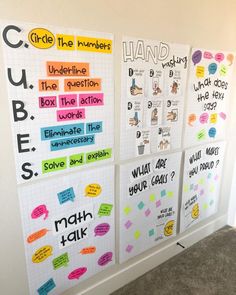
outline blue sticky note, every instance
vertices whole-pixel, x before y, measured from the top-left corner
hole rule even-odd
[[[38,289],[37,290],[38,294],[41,295],[47,295],[50,291],[56,287],[54,280],[51,278]]]
[[[149,237],[153,236],[154,234],[154,229],[150,229],[149,232]]]
[[[167,196],[166,195],[166,190],[162,190],[161,193],[161,197]]]
[[[140,210],[144,208],[143,207],[146,205],[141,201],[138,205],[138,207]]]
[[[63,191],[62,191],[57,194],[58,198],[60,204],[63,204],[68,201],[72,201],[73,202],[75,198],[75,196],[74,191],[72,187],[71,187],[67,189]]]
[[[88,134],[92,134],[104,132],[103,131],[102,124],[104,123],[101,121],[97,122],[92,122],[86,123],[86,133]]]

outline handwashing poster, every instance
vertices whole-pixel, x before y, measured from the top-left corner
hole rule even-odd
[[[158,156],[133,162],[134,163],[125,164],[120,166],[120,232],[119,261],[121,263],[135,256],[176,235],[176,227],[178,211],[179,183],[180,176],[181,152]]]
[[[189,228],[193,225],[216,213],[218,204],[220,189],[225,148],[225,142],[216,142],[188,149],[185,152],[184,168],[182,197],[180,230],[182,232]]]
[[[183,117],[183,112],[188,64],[189,46],[185,45],[167,43],[153,40],[147,40],[128,37],[124,37],[122,45],[122,64],[121,119],[120,159],[124,160],[163,151],[181,148]]]
[[[190,147],[194,145],[206,143],[225,138],[225,128],[227,123],[230,89],[230,83],[232,75],[234,60],[234,55],[232,52],[228,52],[208,50],[194,48],[191,53],[190,66],[190,71],[188,84],[186,116],[185,121],[185,128],[184,147]]]
[[[113,161],[114,128],[113,49],[113,35],[108,33],[90,32],[80,30],[41,25],[11,22],[2,24],[1,32],[5,63],[6,80],[8,91],[15,157],[17,182],[21,183],[71,171],[75,171],[84,166],[90,167],[98,163],[109,162]]]
[[[21,211],[23,230],[30,294],[44,295],[49,293],[57,295],[115,263],[114,193],[114,166],[110,165],[99,169],[99,167],[80,172],[45,180],[41,180],[33,184],[22,185],[18,188]]]

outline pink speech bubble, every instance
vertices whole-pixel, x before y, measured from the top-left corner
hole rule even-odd
[[[82,268],[78,268],[74,270],[68,275],[68,279],[71,280],[76,279],[78,280],[83,274],[87,272],[87,267],[80,267]]]
[[[223,61],[224,59],[224,54],[222,53],[217,53],[215,56],[215,60],[219,62]]]
[[[107,223],[102,223],[98,225],[97,225],[94,230],[95,236],[104,236],[110,229],[110,225]]]
[[[223,120],[226,120],[226,114],[224,112],[220,112],[219,115]]]
[[[32,219],[35,219],[40,217],[41,216],[45,214],[44,219],[44,220],[47,219],[49,211],[47,209],[46,205],[42,204],[44,205],[40,205],[33,210],[31,214]]]
[[[105,266],[107,264],[111,261],[112,261],[113,252],[112,254],[112,252],[107,252],[101,256],[98,261],[98,265],[103,266]]]
[[[207,51],[204,52],[204,57],[205,59],[209,59],[213,58],[213,57],[212,53],[211,53]]]
[[[202,124],[207,123],[209,116],[209,114],[207,113],[202,113],[199,118],[200,123]]]

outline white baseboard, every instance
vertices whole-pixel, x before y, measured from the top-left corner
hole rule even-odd
[[[79,292],[75,288],[73,294],[80,295],[107,295],[127,284],[166,261],[180,252],[185,250],[175,244],[179,242],[187,248],[216,231],[227,224],[227,215],[225,214],[194,230],[178,235],[161,248],[150,253],[141,255],[141,259],[130,260],[132,261],[120,265],[116,265],[103,273],[100,274],[99,278],[96,278],[93,282],[90,279],[90,286],[86,288]]]

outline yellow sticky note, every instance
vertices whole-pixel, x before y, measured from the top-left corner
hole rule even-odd
[[[57,49],[62,50],[75,50],[75,37],[73,35],[69,35],[57,34],[56,37],[56,41]]]
[[[197,66],[196,71],[196,76],[199,78],[203,78],[204,76],[205,68],[202,66]]]
[[[214,185],[211,185],[210,188],[210,192],[214,192],[215,188]]]
[[[174,192],[171,191],[167,192],[167,197],[171,198],[172,196],[173,198],[173,193]]]
[[[154,202],[155,200],[155,195],[153,194],[151,194],[149,198],[151,202]]]
[[[134,233],[134,237],[136,240],[139,239],[139,238],[141,234],[142,233],[138,230],[137,229]]]
[[[94,38],[81,36],[77,36],[76,41],[77,47],[76,45],[77,50],[84,51],[88,51],[104,53],[112,53],[112,40],[106,39]]]
[[[127,215],[133,210],[128,206],[124,208],[124,213]]]
[[[217,113],[213,113],[212,115],[211,113],[210,119],[210,123],[215,124],[217,121]]]
[[[198,183],[199,185],[203,185],[204,183],[204,178],[200,178]]]

